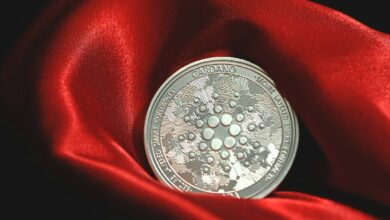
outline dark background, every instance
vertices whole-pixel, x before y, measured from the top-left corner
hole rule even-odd
[[[40,151],[39,141],[34,141],[34,137],[26,137],[20,134],[17,128],[0,108],[0,147],[1,151],[0,200],[4,202],[0,206],[0,219],[127,219],[139,216],[148,217],[149,214],[157,214],[147,212],[139,205],[119,201],[117,196],[111,195],[109,191],[102,186],[95,186],[85,178],[72,172],[50,160],[49,156]],[[310,184],[310,180],[299,182],[299,177],[310,176],[310,173],[302,173],[308,163],[306,155],[320,155],[320,150],[305,128],[301,126],[301,145],[310,147],[300,148],[295,162],[285,182],[281,185],[281,189],[303,191],[328,198],[334,198],[343,203],[382,218],[390,217],[386,212],[388,208],[355,196],[323,188]],[[1,27],[0,42],[0,59],[1,63],[14,47],[18,40],[50,1],[14,1],[0,4],[0,17]],[[390,15],[385,5],[386,1],[365,1],[361,4],[356,1],[324,0],[317,0],[317,2],[340,11],[379,31],[389,33],[390,29],[389,25]],[[161,213],[161,218],[165,215]]]

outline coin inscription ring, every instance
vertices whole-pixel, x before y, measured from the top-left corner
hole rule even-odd
[[[298,141],[298,126],[296,117],[290,106],[277,90],[273,82],[259,66],[244,60],[230,57],[216,57],[196,61],[182,68],[169,77],[156,93],[150,104],[145,121],[144,139],[148,160],[157,177],[169,186],[182,191],[210,193],[234,196],[240,198],[261,198],[272,192],[283,179],[290,168],[296,153]]]

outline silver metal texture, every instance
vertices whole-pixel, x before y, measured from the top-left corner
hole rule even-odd
[[[215,57],[196,61],[182,68],[169,77],[156,93],[150,104],[145,121],[144,140],[148,160],[157,177],[169,186],[183,191],[209,193],[234,196],[240,198],[261,198],[272,192],[284,178],[290,168],[296,153],[298,142],[298,126],[296,117],[290,106],[277,90],[273,82],[259,66],[244,60],[230,57]]]

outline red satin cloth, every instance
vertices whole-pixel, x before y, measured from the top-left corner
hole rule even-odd
[[[91,179],[91,184],[101,184],[120,194],[126,202],[143,206],[148,210],[176,218],[212,219],[216,218],[279,219],[289,218],[302,219],[371,219],[370,215],[337,202],[300,192],[278,191],[261,200],[242,200],[218,196],[183,193],[167,188],[152,175],[146,161],[142,140],[145,113],[151,99],[157,89],[169,75],[182,66],[198,59],[214,56],[232,56],[246,59],[264,68],[270,75],[320,146],[326,161],[325,170],[317,173],[324,185],[386,206],[390,206],[390,54],[389,35],[379,33],[340,13],[311,2],[282,0],[244,1],[221,1],[215,0],[193,1],[125,1],[110,0],[79,3],[56,3],[47,10],[27,33],[8,62],[2,82],[7,105],[10,109],[23,108],[26,103],[23,86],[31,88],[29,95],[34,98],[30,103],[39,116],[37,127],[47,141],[54,158],[64,162]]]

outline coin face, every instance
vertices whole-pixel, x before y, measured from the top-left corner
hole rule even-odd
[[[277,90],[272,81],[261,68],[245,60],[229,57],[214,57],[193,62],[174,73],[158,90],[149,107],[145,122],[144,138],[147,155],[150,164],[157,177],[166,184],[181,191],[211,193],[244,198],[254,197],[259,198],[266,196],[280,183],[287,173],[295,156],[298,140],[298,127],[296,117],[290,106]]]

